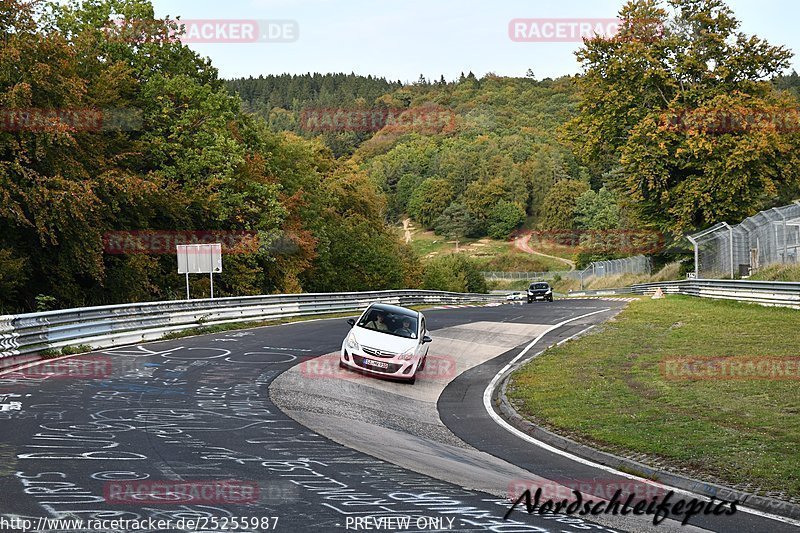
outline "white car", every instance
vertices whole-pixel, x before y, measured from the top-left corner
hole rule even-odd
[[[507,295],[506,298],[507,301],[516,301],[525,300],[526,296],[520,292],[514,292]]]
[[[415,383],[417,372],[424,368],[431,339],[427,334],[424,314],[417,311],[397,306],[376,303],[369,306],[357,320],[349,318],[348,322],[352,327],[342,344],[340,359],[340,366],[370,374]]]

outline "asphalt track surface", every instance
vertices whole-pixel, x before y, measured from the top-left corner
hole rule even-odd
[[[515,512],[507,522],[502,519],[510,505],[504,496],[449,482],[431,464],[409,465],[407,454],[393,464],[389,445],[379,450],[353,449],[307,428],[278,408],[271,399],[270,386],[283,372],[325,367],[307,365],[317,357],[336,352],[349,328],[344,319],[327,319],[122,347],[60,360],[52,376],[39,365],[0,376],[0,531],[11,531],[9,520],[30,519],[35,531],[98,531],[41,523],[39,519],[126,520],[197,520],[188,531],[297,531],[398,530],[404,522],[365,522],[365,517],[402,519],[411,516],[409,531],[640,531],[639,525],[611,524],[606,520]],[[478,360],[448,382],[429,386],[422,377],[415,386],[366,378],[359,381],[341,380],[343,392],[373,381],[381,383],[370,389],[387,391],[402,401],[438,404],[441,419],[409,430],[359,397],[342,396],[337,400],[352,402],[346,409],[338,405],[339,434],[355,433],[367,424],[424,441],[447,442],[449,453],[486,454],[488,465],[503,464],[556,479],[610,476],[561,457],[549,456],[494,424],[479,404],[487,382],[520,348],[514,347],[486,361]],[[598,300],[577,300],[542,304],[425,311],[435,344],[437,331],[456,342],[467,342],[471,323],[504,324],[518,333],[598,310],[620,308],[621,303]],[[696,522],[703,529],[714,531],[798,531],[791,526],[740,512],[727,521],[719,517]],[[173,486],[177,480],[183,483],[180,495],[193,486],[193,500],[166,501],[158,486]],[[586,327],[587,321],[556,330],[542,341],[543,346]],[[296,416],[319,403],[288,395],[282,401],[294,402]],[[181,531],[180,527],[127,528],[109,525],[103,531]],[[322,387],[320,376],[306,376],[307,387]],[[142,502],[142,486],[154,488],[154,494]],[[224,480],[227,488],[239,486],[239,491],[218,490]],[[614,313],[595,314],[598,322]],[[664,531],[677,529],[666,521]],[[200,491],[212,485],[217,491]],[[687,525],[685,531],[701,530]]]

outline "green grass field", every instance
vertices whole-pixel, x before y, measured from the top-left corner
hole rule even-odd
[[[554,259],[529,254],[517,250],[511,241],[483,238],[481,239],[464,239],[458,243],[458,251],[477,260],[479,268],[486,271],[525,271],[530,272],[537,271],[566,270],[565,264]],[[423,231],[417,228],[412,231],[410,246],[424,260],[443,255],[456,252],[455,242],[430,231]],[[400,235],[404,235],[403,228],[399,228]]]
[[[438,255],[444,253],[449,253],[455,250],[455,245],[447,242],[446,238],[436,235],[432,232],[426,231],[416,231],[412,233],[412,238],[410,245],[415,252],[421,257],[426,257],[432,254]],[[464,244],[468,244],[477,240],[475,239],[464,240]]]
[[[752,357],[797,357],[800,344],[800,312],[791,309],[769,308],[735,302],[707,300],[681,296],[671,296],[663,300],[645,299],[631,303],[617,318],[596,329],[594,333],[549,350],[513,375],[508,395],[520,414],[559,433],[606,450],[623,454],[646,454],[643,462],[752,491],[797,501],[800,497],[800,380],[667,380],[661,364],[674,357],[724,357],[740,361]]]

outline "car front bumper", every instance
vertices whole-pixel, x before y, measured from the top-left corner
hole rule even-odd
[[[369,356],[358,351],[346,348],[341,351],[340,361],[349,368],[373,375],[397,379],[409,379],[413,377],[418,363],[418,358],[412,358],[411,360],[385,359]]]
[[[552,297],[552,293],[528,293],[527,297],[529,301],[530,300],[539,300],[537,299],[545,300],[549,299]]]

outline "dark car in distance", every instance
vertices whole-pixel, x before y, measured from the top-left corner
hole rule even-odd
[[[527,302],[530,303],[537,300],[541,300],[551,302],[553,301],[553,296],[552,289],[547,282],[535,282],[531,283],[527,291]]]

